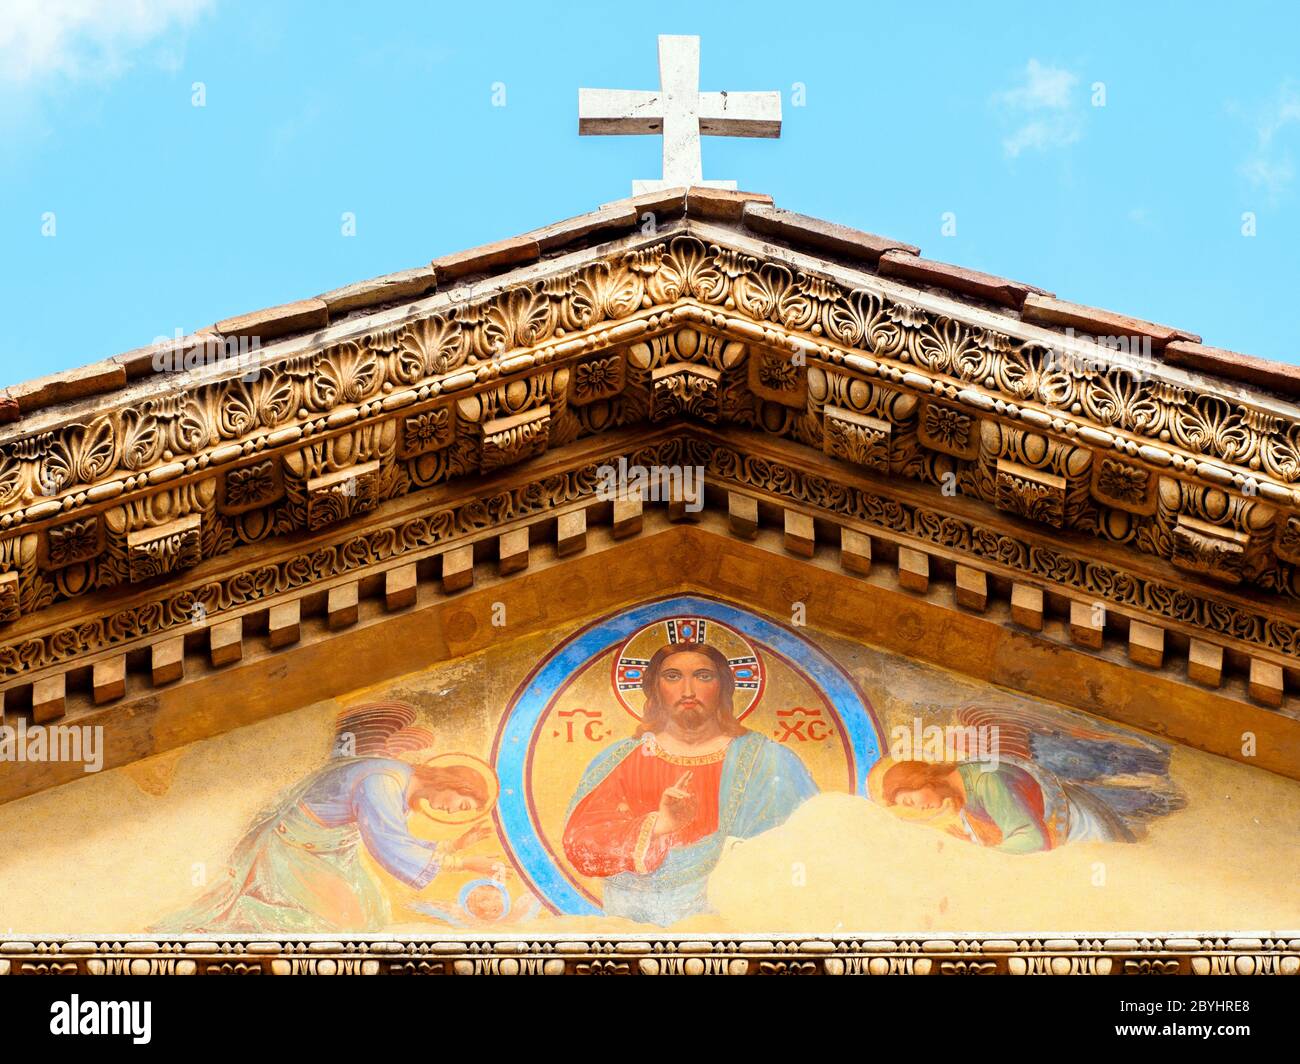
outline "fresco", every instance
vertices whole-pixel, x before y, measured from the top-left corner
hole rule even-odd
[[[719,866],[740,867],[772,847],[786,847],[764,875],[774,883],[788,865],[795,888],[811,860],[865,823],[875,833],[863,854],[877,865],[910,852],[960,868],[962,844],[1019,859],[1084,844],[1141,847],[1155,825],[1186,812],[1187,797],[1171,776],[1169,747],[1151,738],[992,690],[972,699],[970,685],[769,619],[711,598],[683,595],[642,603],[550,639],[536,659],[522,662],[513,651],[466,668],[461,683],[419,677],[332,713],[332,745],[290,785],[274,794],[231,847],[220,875],[186,904],[153,921],[155,932],[260,933],[422,928],[430,931],[613,921],[654,927],[709,926],[730,888]],[[853,878],[814,888],[861,906],[872,892]]]
[[[925,757],[925,743],[902,742],[911,758],[883,757],[872,766],[867,779],[868,797],[903,819],[928,824],[961,839],[1009,853],[1033,853],[1080,841],[1132,842],[1144,837],[1148,823],[1184,806],[1184,797],[1168,776],[1170,755],[1167,746],[1120,730],[1072,721],[1068,714],[972,704],[955,708],[951,727],[970,756],[952,760],[947,749],[935,759]]]
[[[482,822],[439,844],[420,839],[408,828],[408,817],[418,814],[447,825],[478,820],[490,810],[498,789],[490,767],[474,758],[452,754],[421,758],[435,742],[431,732],[415,725],[416,709],[404,703],[374,703],[339,715],[332,759],[278,799],[242,838],[220,883],[191,908],[168,919],[167,927],[177,930],[244,932],[372,928],[389,925],[392,915],[381,883],[362,861],[363,853],[390,875],[417,890],[428,886],[440,872],[453,869],[501,877],[505,866],[489,857],[460,855],[492,831]],[[457,907],[463,913],[472,904],[495,912],[493,901],[474,902],[475,888],[469,889]]]

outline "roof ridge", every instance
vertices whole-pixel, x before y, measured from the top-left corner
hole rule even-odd
[[[13,423],[37,411],[68,402],[109,394],[198,348],[234,340],[259,343],[313,333],[348,318],[428,296],[448,284],[496,274],[627,235],[639,228],[651,233],[664,222],[685,218],[727,223],[761,236],[865,266],[882,276],[976,300],[1016,313],[1027,323],[1070,332],[1079,328],[1101,336],[1129,336],[1147,341],[1163,362],[1295,398],[1300,396],[1300,367],[1202,344],[1200,335],[1105,309],[1065,301],[1036,286],[924,257],[916,246],[775,206],[770,194],[691,186],[618,199],[591,211],[509,238],[435,258],[429,264],[356,282],[313,297],[226,318],[189,335],[147,345],[102,360],[0,389],[0,424]]]

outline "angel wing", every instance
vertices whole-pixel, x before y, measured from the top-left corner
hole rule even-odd
[[[1142,837],[1150,821],[1184,807],[1186,799],[1169,777],[1170,749],[1165,743],[1056,712],[1024,707],[968,704],[957,709],[955,717],[960,726],[995,729],[985,734],[995,736],[998,756],[1025,761],[1054,777],[1077,810],[1105,828],[1109,835],[1130,840]]]
[[[421,726],[404,727],[389,737],[385,743],[385,750],[388,756],[396,758],[404,754],[429,749],[435,745],[436,737],[430,730]]]
[[[332,757],[376,757],[393,756],[388,744],[405,731],[428,733],[423,729],[412,729],[417,713],[416,708],[408,703],[397,701],[383,701],[360,705],[343,711],[336,717],[335,738]]]

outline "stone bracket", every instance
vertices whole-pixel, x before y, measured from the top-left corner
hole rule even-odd
[[[996,469],[996,506],[1003,511],[1031,520],[1059,528],[1063,526],[1067,482],[1065,478],[1039,469],[1035,469],[1007,459],[998,459]]]
[[[310,479],[307,483],[307,524],[309,529],[315,531],[350,517],[373,509],[379,501],[380,462],[373,460]]]
[[[192,567],[201,560],[200,532],[202,515],[195,513],[161,525],[137,530],[128,534],[127,541],[129,576],[133,583]]]
[[[544,404],[538,408],[487,421],[482,424],[482,444],[480,466],[482,472],[486,473],[520,462],[544,452],[549,444],[549,436],[552,420],[550,404]]]
[[[652,389],[651,417],[657,421],[676,415],[695,417],[711,423],[718,421],[721,370],[695,363],[674,362],[653,369],[651,373]]]
[[[1198,573],[1231,583],[1241,582],[1242,566],[1250,539],[1248,534],[1180,514],[1173,530],[1174,545],[1172,559],[1174,565],[1186,571]]]
[[[890,453],[893,426],[890,422],[845,408],[829,407],[824,409],[823,433],[823,450],[828,456],[848,461],[877,473],[888,475],[890,471]]]

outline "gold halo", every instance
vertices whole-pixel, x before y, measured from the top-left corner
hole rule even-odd
[[[499,796],[500,784],[490,765],[481,758],[466,753],[442,753],[420,763],[426,766],[441,767],[464,766],[476,769],[488,784],[488,799],[480,809],[463,813],[448,813],[434,810],[426,798],[421,798],[417,804],[418,811],[436,823],[457,825],[473,823],[491,813]]]
[[[866,784],[869,798],[876,804],[884,805],[883,792],[883,778],[885,773],[893,764],[897,763],[893,757],[884,756],[874,763],[867,773]]]
[[[640,686],[627,690],[620,689],[619,676],[620,665],[629,659],[647,662],[655,652],[670,642],[670,626],[685,621],[707,624],[705,642],[719,651],[732,663],[742,658],[753,658],[752,665],[741,666],[753,669],[755,688],[736,687],[733,704],[734,717],[739,720],[748,715],[756,706],[765,689],[767,663],[754,644],[735,627],[713,619],[683,614],[661,618],[644,626],[616,646],[611,663],[611,681],[614,695],[625,711],[639,722],[643,716],[643,707],[636,704],[640,699]],[[686,640],[687,647],[695,640]]]

